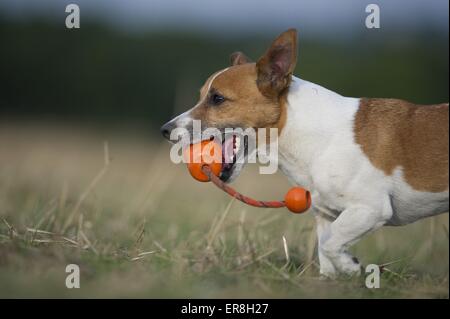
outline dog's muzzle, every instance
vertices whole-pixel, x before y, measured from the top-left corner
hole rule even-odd
[[[170,122],[165,123],[160,129],[161,134],[168,140],[170,140],[170,135],[172,131],[175,127],[176,126],[174,122],[173,124],[173,121],[168,121]]]

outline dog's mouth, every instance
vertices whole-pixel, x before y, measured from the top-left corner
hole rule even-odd
[[[222,167],[220,176],[219,176],[222,181],[226,182],[232,177],[235,170],[237,161],[241,156],[245,156],[245,151],[247,143],[247,140],[243,137],[236,134],[224,134],[222,146]]]

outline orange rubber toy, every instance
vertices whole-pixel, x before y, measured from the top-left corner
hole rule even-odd
[[[219,177],[222,167],[222,146],[213,141],[203,141],[199,143],[191,145],[183,151],[185,160],[188,164],[188,169],[192,177],[197,180],[203,182],[212,181],[216,186],[237,199],[251,206],[266,208],[275,208],[286,207],[292,212],[298,214],[307,211],[311,205],[311,199],[310,192],[300,187],[293,187],[287,192],[283,201],[259,201],[243,195],[239,193],[222,181]]]
[[[208,165],[215,176],[219,176],[221,171],[222,163],[222,153],[221,146],[213,141],[208,141],[206,140],[196,144],[192,144],[187,148],[183,151],[184,158],[187,163],[189,171],[192,177],[198,181],[202,182],[206,182],[210,181],[210,177],[205,174],[202,169],[204,165]]]

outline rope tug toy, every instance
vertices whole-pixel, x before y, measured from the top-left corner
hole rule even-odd
[[[226,184],[219,178],[222,168],[222,146],[212,141],[203,141],[196,144],[191,144],[184,152],[185,160],[187,156],[188,169],[192,177],[197,180],[203,182],[207,182],[211,181],[219,188],[233,197],[242,202],[251,206],[265,208],[276,208],[287,207],[293,213],[299,214],[308,210],[311,205],[311,199],[310,192],[300,187],[293,187],[287,192],[283,201],[261,201],[245,196]]]

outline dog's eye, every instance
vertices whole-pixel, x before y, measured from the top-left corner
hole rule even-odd
[[[210,98],[210,100],[211,104],[215,105],[219,105],[225,101],[225,97],[217,93],[213,93]]]

